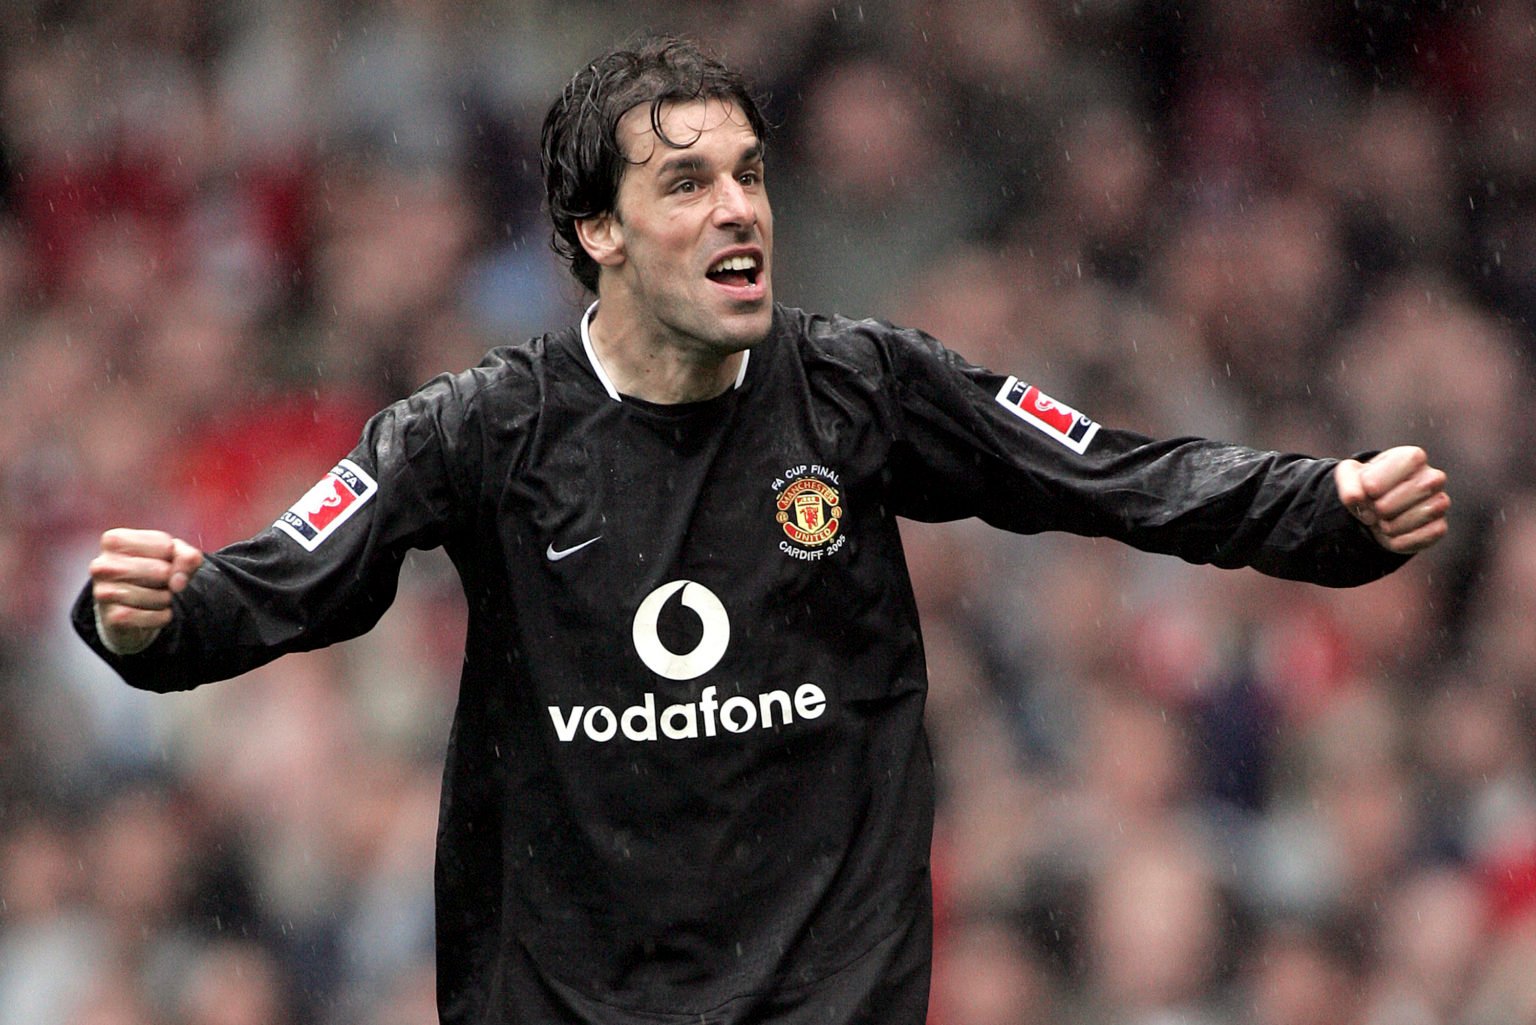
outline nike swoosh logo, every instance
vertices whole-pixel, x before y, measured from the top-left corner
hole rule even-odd
[[[586,541],[565,549],[557,550],[551,542],[546,551],[546,558],[551,562],[557,562],[578,551],[598,541],[602,535],[598,535]]]

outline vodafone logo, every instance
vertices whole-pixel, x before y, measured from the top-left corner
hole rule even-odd
[[[775,689],[750,697],[739,693],[722,699],[718,686],[704,686],[697,701],[668,704],[660,708],[655,693],[644,693],[638,703],[619,709],[602,706],[547,707],[557,740],[569,744],[582,737],[602,744],[620,737],[633,742],[677,741],[776,729],[798,721],[819,719],[827,709],[827,696],[820,686],[806,681],[792,691]],[[657,588],[642,601],[633,619],[632,634],[635,650],[647,668],[668,680],[681,681],[694,680],[717,666],[727,650],[731,634],[728,614],[719,598],[704,585],[682,579]],[[681,653],[670,650],[660,639],[657,625],[663,609],[674,596],[699,618],[703,634],[692,650]]]
[[[632,629],[633,640],[637,653],[646,666],[660,676],[677,681],[694,679],[715,667],[726,652],[730,636],[729,618],[723,605],[715,594],[702,585],[691,581],[683,580],[670,582],[658,588],[643,600],[636,613]],[[667,601],[679,591],[681,604],[699,616],[704,632],[694,649],[684,654],[673,653],[660,640],[657,629],[659,616]]]

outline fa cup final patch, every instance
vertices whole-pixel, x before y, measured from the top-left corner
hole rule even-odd
[[[1084,453],[1099,427],[1097,423],[1074,409],[1047,396],[1034,386],[1010,376],[996,396],[998,402],[1023,420],[1068,448],[1080,454]]]
[[[361,508],[377,492],[377,483],[351,460],[343,459],[296,503],[277,520],[275,526],[293,538],[305,549],[312,552],[344,522]]]

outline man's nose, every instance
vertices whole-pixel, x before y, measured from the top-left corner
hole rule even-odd
[[[717,199],[715,210],[716,223],[722,226],[741,226],[748,227],[756,223],[757,213],[754,203],[741,183],[733,177],[724,180],[717,192]]]

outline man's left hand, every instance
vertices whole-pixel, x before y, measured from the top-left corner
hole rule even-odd
[[[1426,549],[1441,539],[1448,530],[1447,514],[1451,504],[1450,496],[1445,492],[1446,474],[1429,464],[1426,453],[1419,447],[1402,446],[1384,450],[1366,463],[1351,459],[1342,460],[1336,467],[1335,480],[1341,502],[1368,528],[1383,547],[1395,553],[1410,554]]]

